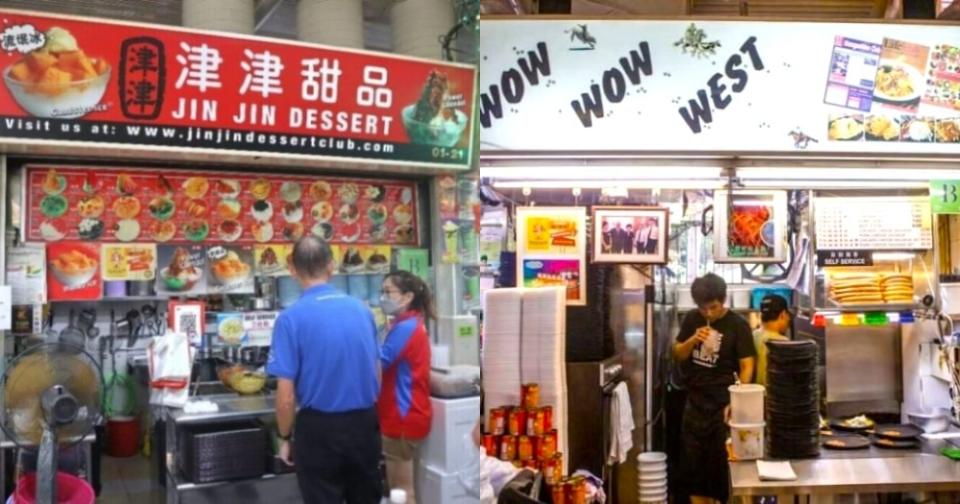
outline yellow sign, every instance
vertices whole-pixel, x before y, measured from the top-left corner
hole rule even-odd
[[[102,261],[102,277],[104,281],[146,281],[155,279],[157,267],[156,244],[104,244],[101,249]]]
[[[568,253],[578,247],[579,232],[577,219],[560,216],[553,217],[547,216],[528,216],[526,222],[526,251],[542,253]]]

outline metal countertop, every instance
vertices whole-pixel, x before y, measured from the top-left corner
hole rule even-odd
[[[822,449],[820,458],[790,461],[797,476],[796,481],[778,482],[760,481],[755,461],[730,462],[731,495],[740,496],[787,494],[801,495],[905,492],[910,491],[960,491],[960,462],[953,461],[938,453],[940,448],[948,444],[942,440],[923,440],[920,449],[906,450],[883,449],[872,446],[868,449],[852,451]]]

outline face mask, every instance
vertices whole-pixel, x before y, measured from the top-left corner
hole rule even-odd
[[[382,310],[388,315],[395,315],[401,312],[402,308],[394,299],[386,295],[382,295],[380,299],[380,305]]]

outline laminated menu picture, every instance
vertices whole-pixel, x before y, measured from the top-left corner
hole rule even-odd
[[[714,241],[714,255],[716,263],[775,263],[784,262],[786,255],[785,244],[787,220],[787,206],[786,193],[782,191],[740,191],[733,193],[718,190],[715,194],[714,227],[716,235]]]
[[[885,38],[876,75],[873,96],[875,101],[881,103],[886,107],[911,113],[916,113],[926,85],[926,72],[929,48],[918,44]]]
[[[158,260],[159,270],[157,276],[157,292],[175,295],[201,295],[206,293],[206,279],[204,273],[206,265],[206,250],[203,246],[195,245],[185,245],[181,246],[158,246]]]
[[[875,78],[882,48],[879,44],[838,36],[835,40],[824,98],[826,104],[839,106],[855,110],[867,112],[871,110]]]
[[[6,282],[12,289],[12,305],[39,305],[46,302],[46,249],[42,246],[21,246],[9,250],[6,265]]]
[[[208,293],[216,293],[254,294],[254,254],[252,246],[214,246],[207,250],[208,278]]]
[[[924,95],[923,102],[932,105],[960,111],[960,47],[943,44],[934,46],[930,54],[930,61],[928,66],[927,79],[928,84]]]
[[[100,248],[98,244],[91,244],[79,242],[60,242],[47,245],[48,295],[48,301],[83,300],[99,300],[102,296],[102,285],[100,271]]]
[[[292,244],[271,244],[269,245],[258,245],[254,247],[255,269],[258,276],[288,276],[291,274],[289,263],[291,259],[293,246]]]
[[[565,259],[527,258],[522,262],[523,274],[522,284],[525,288],[561,287],[566,289],[567,305],[584,305],[586,301],[586,290],[583,260],[577,259]]]
[[[102,249],[102,258],[103,270],[102,277],[104,281],[144,281],[155,280],[157,265],[157,247],[153,244],[103,244]]]

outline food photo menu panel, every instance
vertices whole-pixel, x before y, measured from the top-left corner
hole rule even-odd
[[[206,171],[186,171],[38,165],[26,167],[25,224],[27,241],[55,242],[65,240],[109,242],[199,243],[212,242],[246,244],[292,242],[309,233],[336,244],[381,245],[418,245],[417,188],[414,182],[286,175],[264,176],[253,174]]]

